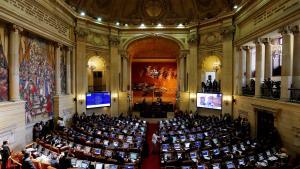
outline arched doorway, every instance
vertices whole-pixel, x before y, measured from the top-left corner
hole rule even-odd
[[[204,58],[201,63],[201,82],[204,82],[206,85],[208,81],[214,82],[212,81],[216,80],[219,84],[220,81],[221,67],[221,60],[219,56],[213,55],[209,55],[211,56],[204,57]]]
[[[107,79],[106,71],[106,67],[105,60],[101,57],[97,56],[93,56],[89,58],[88,63],[87,73],[88,77],[88,92],[94,92],[105,91],[106,89],[106,77]]]
[[[178,76],[177,69],[177,59],[180,53],[180,47],[177,42],[163,37],[152,36],[136,40],[132,42],[128,45],[127,52],[130,58],[131,62],[131,78],[132,104],[142,103],[146,103],[151,104],[151,103],[160,102],[166,104],[175,105],[176,101],[177,85]]]

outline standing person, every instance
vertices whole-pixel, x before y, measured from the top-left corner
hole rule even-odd
[[[59,117],[57,122],[58,128],[59,130],[63,130],[65,126],[65,124],[63,118]]]
[[[30,158],[30,153],[25,151],[24,154],[24,156],[22,160],[22,169],[36,169],[32,162]]]
[[[8,145],[8,141],[3,141],[2,149],[1,153],[2,159],[2,169],[6,169],[8,160],[11,154],[11,153],[10,149]]]
[[[157,146],[159,137],[155,131],[152,136],[152,153],[156,153]]]

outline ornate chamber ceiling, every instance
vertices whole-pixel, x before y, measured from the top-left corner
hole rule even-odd
[[[167,25],[172,25],[180,23],[185,23],[198,22],[202,20],[209,19],[214,17],[223,15],[223,14],[231,11],[234,5],[238,5],[242,0],[65,0],[65,2],[71,6],[75,10],[79,12],[81,11],[85,11],[87,15],[96,18],[101,17],[103,21],[108,22],[117,22],[136,25],[143,23],[148,24],[156,24],[161,23]]]
[[[165,38],[159,37],[148,37],[150,38],[146,38],[138,40],[137,40],[129,44],[127,51],[129,56],[134,58],[134,60],[137,59],[175,59],[179,55],[180,49],[177,43],[171,40]]]

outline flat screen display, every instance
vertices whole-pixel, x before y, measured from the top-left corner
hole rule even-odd
[[[110,92],[99,92],[95,93],[90,93],[86,94],[86,108],[94,108],[105,107],[109,107],[111,104],[111,99]]]
[[[197,93],[197,107],[203,108],[214,109],[221,110],[222,108],[222,94],[203,93]]]

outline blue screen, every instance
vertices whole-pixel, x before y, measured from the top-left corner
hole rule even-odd
[[[106,107],[110,106],[111,102],[110,93],[108,92],[100,92],[98,93],[88,93],[86,96],[86,108],[93,108],[102,107]]]

